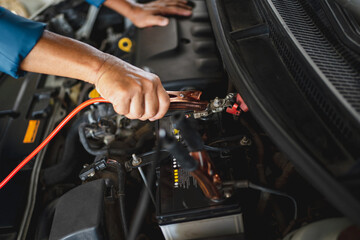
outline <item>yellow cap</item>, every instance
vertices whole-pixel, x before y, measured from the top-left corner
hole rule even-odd
[[[95,98],[101,97],[101,96],[96,89],[93,89],[89,94],[88,96],[90,99]]]
[[[118,45],[119,49],[120,49],[125,52],[130,52],[132,47],[132,42],[129,38],[125,37],[126,38],[121,38],[118,43]]]

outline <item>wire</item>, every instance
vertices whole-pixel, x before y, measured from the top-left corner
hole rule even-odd
[[[86,101],[82,103],[78,106],[60,122],[60,123],[49,135],[36,149],[32,152],[14,169],[0,184],[0,189],[4,187],[17,173],[20,170],[45,147],[60,130],[78,113],[83,109],[88,106],[95,103],[111,103],[103,98],[94,98]]]
[[[147,188],[144,186],[141,192],[134,216],[133,220],[132,221],[131,228],[127,239],[130,240],[135,240],[136,238],[142,223],[143,223],[144,217],[146,213],[146,210],[150,200],[150,194],[148,194]],[[161,139],[158,140],[158,144],[156,147],[156,151],[153,160],[154,163],[150,164],[150,166],[147,173],[147,181],[149,187],[153,186],[155,175],[154,173],[156,168],[156,161],[159,160],[162,143]]]
[[[236,135],[234,136],[226,137],[215,140],[215,141],[208,144],[209,146],[213,146],[212,145],[224,142],[231,141],[239,140],[245,136],[246,135]]]
[[[155,199],[152,193],[152,191],[149,185],[148,184],[147,179],[142,169],[142,167],[139,167],[137,168],[140,174],[142,179],[143,179],[145,187],[146,187],[153,203],[156,208],[156,204]]]
[[[295,220],[297,219],[298,211],[297,203],[295,199],[291,196],[285,193],[275,190],[264,187],[254,184],[250,182],[249,184],[249,188],[257,190],[264,192],[268,192],[268,193],[285,197],[289,199],[293,202],[294,208],[294,215],[293,219]]]
[[[257,190],[262,192],[266,192],[272,194],[281,196],[285,197],[289,199],[293,202],[294,208],[294,215],[293,220],[296,220],[297,218],[298,212],[298,208],[296,200],[291,196],[283,192],[268,188],[255,184],[247,180],[241,180],[237,181],[232,181],[224,182],[224,186],[232,186],[235,188],[241,189],[242,188],[248,188]]]
[[[225,148],[215,147],[207,145],[204,145],[204,149],[209,151],[216,152],[228,152],[233,149],[231,148]]]

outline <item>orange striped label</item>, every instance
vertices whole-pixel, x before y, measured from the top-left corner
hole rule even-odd
[[[23,140],[23,143],[33,143],[35,141],[39,126],[40,122],[40,120],[29,120],[28,126]]]

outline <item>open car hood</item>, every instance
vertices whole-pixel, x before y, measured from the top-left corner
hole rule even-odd
[[[360,90],[359,57],[351,52],[338,38],[330,33],[316,13],[324,11],[320,3],[307,3],[301,4],[297,1],[279,1],[275,0],[257,1],[230,1],[208,0],[208,6],[218,46],[226,69],[235,87],[239,91],[256,118],[278,146],[286,153],[307,180],[313,184],[325,197],[345,215],[360,223],[360,199],[359,188],[356,184],[359,180],[358,170],[360,151]]]

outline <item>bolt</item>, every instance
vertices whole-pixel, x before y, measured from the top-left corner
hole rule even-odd
[[[137,166],[141,164],[142,163],[142,159],[138,157],[134,154],[132,154],[132,164],[133,166]]]
[[[251,145],[251,139],[247,138],[249,137],[244,136],[240,141],[240,145],[244,146],[248,146]]]
[[[87,175],[89,178],[94,176],[95,175],[95,171],[92,172]]]
[[[234,98],[235,94],[234,93],[230,93],[224,98],[229,99],[230,99]]]
[[[224,189],[224,194],[225,198],[230,198],[232,195],[231,190],[226,189],[225,191]]]
[[[213,106],[217,108],[218,107],[221,105],[221,102],[219,98],[217,97],[216,97],[213,102]]]

